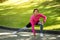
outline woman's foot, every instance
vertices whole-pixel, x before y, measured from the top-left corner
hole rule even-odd
[[[16,31],[11,34],[17,34],[17,31]]]
[[[43,37],[43,33],[40,33],[40,36]]]
[[[23,27],[25,28],[21,28],[24,30],[29,29],[27,27]]]

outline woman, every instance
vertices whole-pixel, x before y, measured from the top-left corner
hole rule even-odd
[[[38,12],[40,11],[38,9],[34,9],[33,14],[30,18],[30,22],[22,29],[27,29],[31,27],[32,25],[32,31],[35,37],[36,33],[34,27],[34,25],[40,25],[40,29],[41,35],[39,36],[43,36],[43,25],[46,21],[47,17],[44,15]],[[38,20],[41,18],[43,18],[43,21],[41,22]],[[21,30],[16,31],[19,32]]]

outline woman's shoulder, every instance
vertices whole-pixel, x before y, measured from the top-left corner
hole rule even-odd
[[[31,15],[32,18],[34,15]]]

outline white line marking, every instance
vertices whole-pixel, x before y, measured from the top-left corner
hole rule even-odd
[[[19,36],[31,36],[29,35],[25,35],[27,34],[23,35],[23,34]]]
[[[8,33],[4,32],[6,33],[0,33],[0,35],[8,35],[13,33]]]
[[[4,33],[0,33],[0,39],[2,39],[11,37],[15,37],[19,36],[11,33],[5,32]]]

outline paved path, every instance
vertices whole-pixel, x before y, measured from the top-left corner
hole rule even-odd
[[[17,34],[19,35],[18,36],[10,34],[11,35],[0,35],[0,40],[60,40],[60,35],[56,34],[44,34],[44,37],[40,37],[40,33],[37,33],[36,37],[33,36],[31,32],[21,32]],[[5,33],[3,32],[10,33],[14,31],[0,29],[0,33]]]

